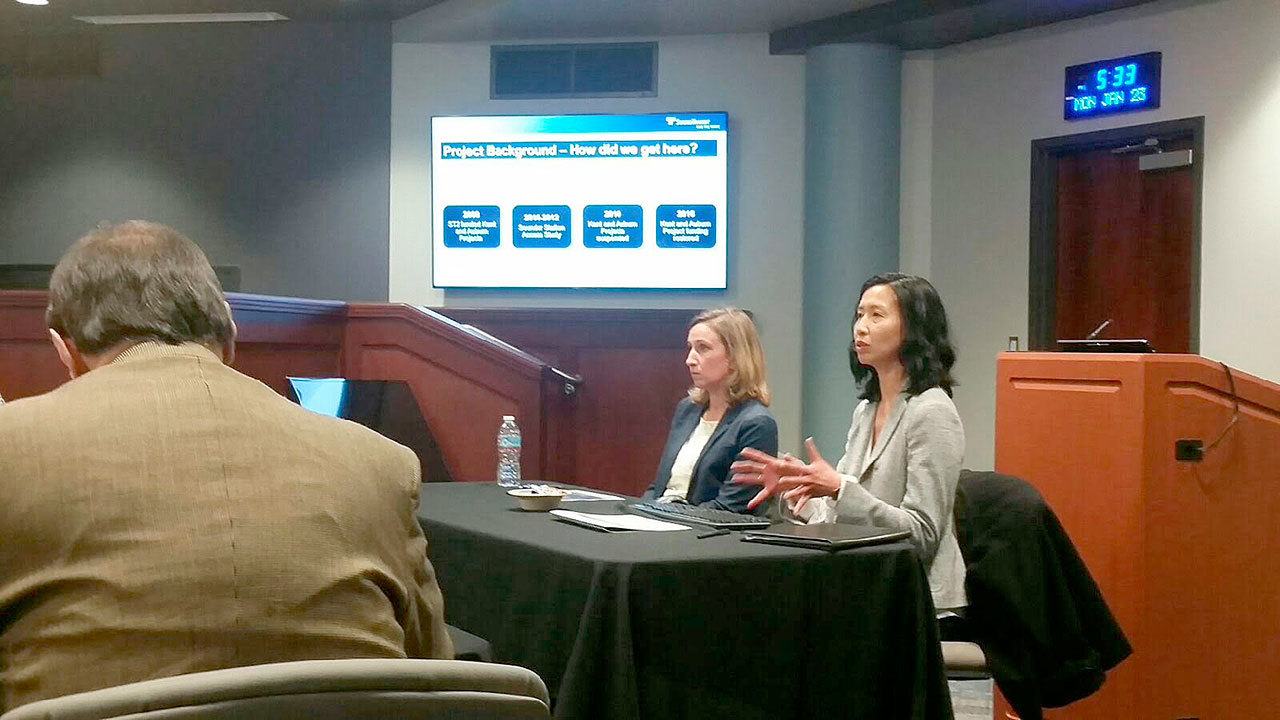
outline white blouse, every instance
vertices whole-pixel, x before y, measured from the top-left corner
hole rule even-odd
[[[683,500],[687,498],[692,475],[698,460],[720,421],[709,421],[701,418],[699,423],[678,453],[673,463],[670,477],[664,492],[658,500],[668,502],[674,499]]]

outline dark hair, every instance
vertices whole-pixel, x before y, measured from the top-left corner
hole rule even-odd
[[[104,225],[77,241],[62,257],[51,275],[46,320],[49,327],[65,337],[70,337],[82,353],[94,355],[126,341],[158,341],[170,344],[193,342],[208,346],[228,345],[234,338],[234,326],[220,284],[206,256],[196,244],[172,228],[154,223],[134,220],[114,225]]]
[[[949,329],[944,307],[938,293],[929,281],[921,277],[896,273],[886,273],[873,276],[864,283],[859,293],[859,300],[869,288],[881,285],[889,286],[896,295],[902,316],[904,336],[900,357],[907,375],[906,391],[911,394],[919,394],[933,387],[939,387],[950,395],[952,387],[958,384],[953,378],[950,371],[955,362],[956,354],[949,338]],[[851,370],[856,380],[863,386],[862,398],[878,402],[881,396],[878,378],[873,368],[858,362],[855,345],[852,341],[848,350]]]

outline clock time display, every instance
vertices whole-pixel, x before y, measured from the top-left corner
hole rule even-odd
[[[1073,120],[1156,108],[1160,107],[1161,52],[1150,52],[1144,54],[1087,63],[1065,68],[1064,119]]]

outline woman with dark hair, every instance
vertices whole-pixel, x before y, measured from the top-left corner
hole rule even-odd
[[[864,283],[853,322],[849,354],[851,370],[862,386],[862,399],[854,411],[843,457],[834,467],[822,458],[811,437],[805,443],[811,462],[746,450],[733,468],[735,482],[765,486],[751,502],[752,508],[779,491],[789,511],[803,521],[863,524],[906,530],[927,566],[935,607],[941,611],[964,607],[964,566],[955,535],[953,508],[964,447],[964,432],[950,393],[955,383],[950,371],[955,359],[944,308],[936,289],[924,278],[894,273],[873,276]]]

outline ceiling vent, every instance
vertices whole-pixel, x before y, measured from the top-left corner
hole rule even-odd
[[[657,63],[657,43],[641,43],[510,45],[491,46],[491,98],[498,99],[601,97],[639,97],[656,95]]]

